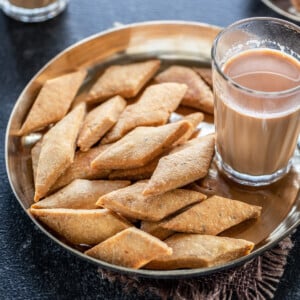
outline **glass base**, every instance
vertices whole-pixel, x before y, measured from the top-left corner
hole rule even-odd
[[[288,162],[287,166],[271,174],[254,176],[252,175],[241,173],[235,170],[225,163],[223,161],[219,153],[216,150],[216,154],[215,158],[216,164],[219,170],[232,180],[240,184],[254,187],[265,186],[275,182],[279,180],[287,174],[290,170],[292,163],[292,159]]]
[[[55,17],[65,9],[68,3],[68,0],[58,0],[46,6],[41,7],[37,8],[25,8],[21,7],[11,4],[8,0],[4,0],[2,4],[2,8],[4,13],[10,17],[16,20],[29,23],[45,21]]]

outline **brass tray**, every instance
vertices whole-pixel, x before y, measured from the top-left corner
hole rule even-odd
[[[262,0],[268,7],[279,14],[295,21],[300,21],[300,12],[295,9],[292,4],[290,0]]]
[[[19,129],[39,90],[44,82],[48,79],[78,68],[86,68],[90,71],[86,84],[88,86],[94,75],[111,63],[121,63],[149,58],[157,57],[161,59],[164,67],[176,62],[180,64],[198,66],[210,64],[210,53],[212,43],[220,28],[205,24],[189,22],[169,22],[151,22],[129,25],[117,29],[109,30],[86,39],[68,48],[51,60],[28,84],[19,97],[11,114],[6,133],[6,160],[7,172],[12,189],[20,204],[38,228],[61,246],[80,257],[96,264],[101,267],[124,273],[129,273],[145,277],[160,278],[179,278],[203,275],[233,267],[253,258],[272,247],[292,231],[300,222],[300,197],[299,193],[300,175],[300,156],[299,149],[295,150],[294,167],[288,175],[278,183],[263,189],[250,189],[227,182],[217,171],[214,162],[206,179],[193,185],[194,187],[209,194],[215,193],[263,206],[262,216],[259,220],[247,222],[223,233],[223,235],[248,239],[256,243],[256,247],[252,253],[244,257],[220,266],[208,268],[165,271],[135,270],[114,265],[86,256],[77,248],[72,247],[59,239],[35,219],[27,211],[33,201],[33,185],[30,150],[39,135],[33,134],[22,138],[14,136],[14,132]],[[201,135],[213,130],[212,118],[205,118],[206,122],[201,125]],[[85,86],[80,93],[84,94]]]

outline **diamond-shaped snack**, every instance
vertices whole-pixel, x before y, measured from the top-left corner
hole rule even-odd
[[[183,98],[181,104],[187,106],[202,110],[202,111],[213,114],[214,110],[214,103],[213,96],[212,92],[210,88],[196,73],[193,69],[187,67],[174,65],[170,67],[155,77],[155,81],[159,83],[170,82],[174,82],[186,84],[189,87]]]
[[[143,193],[145,195],[157,195],[176,188],[181,187],[196,180],[203,178],[207,175],[214,152],[214,135],[208,135],[206,136],[189,141],[190,145],[188,147],[184,147],[185,144],[179,146],[182,150],[172,153],[161,158],[156,168]]]
[[[109,179],[111,180],[120,179],[125,180],[123,179],[130,180],[136,180],[149,179],[152,175],[156,167],[161,156],[155,158],[148,163],[144,166],[139,167],[130,169],[126,169],[112,170],[109,175]]]
[[[88,150],[105,135],[108,130],[117,122],[119,117],[121,113],[126,107],[126,102],[123,98],[119,96],[115,96],[95,108],[87,114],[82,127],[80,131],[77,143],[81,151],[86,151]]]
[[[200,112],[194,112],[196,113],[192,113],[187,115],[182,118],[183,120],[187,120],[187,121],[191,122],[191,123],[193,126],[195,130],[196,128],[199,124],[200,123],[202,122],[204,118],[204,114]]]
[[[212,70],[211,68],[207,68],[203,67],[204,68],[193,68],[193,69],[207,84],[211,89],[213,85],[212,80]]]
[[[102,196],[96,203],[98,205],[119,213],[126,217],[142,220],[154,221],[158,221],[189,205],[206,199],[206,195],[194,191],[183,189],[177,189],[170,191],[158,196],[154,196],[146,197],[141,194],[147,184],[147,181],[140,181],[132,185],[125,187]]]
[[[130,268],[139,269],[152,260],[159,258],[162,256],[168,256],[172,254],[172,249],[160,240],[134,227],[132,227],[122,231],[110,238],[90,249],[85,252],[85,254],[112,264]]]
[[[31,152],[32,165],[33,175],[34,183],[35,181],[36,175],[40,153],[42,146],[42,139],[41,139],[32,147]]]
[[[86,152],[77,151],[73,162],[66,170],[57,180],[50,190],[53,191],[57,190],[62,187],[68,184],[76,179],[104,179],[108,177],[110,170],[105,169],[91,168],[90,164],[97,156],[109,147],[109,145],[99,145],[90,149]]]
[[[96,203],[100,196],[101,196],[129,185],[131,181],[126,181],[98,180],[94,180],[76,179],[66,186],[55,193],[32,205],[32,208],[62,208],[85,209],[92,209],[97,208]]]
[[[187,87],[185,84],[171,83],[165,83],[163,84],[158,84],[147,87],[137,102],[126,107],[115,126],[107,133],[101,141],[102,144],[111,143],[123,137],[126,133],[139,126],[158,126],[167,123],[170,113],[177,109],[186,91]]]
[[[179,138],[187,132],[192,125],[187,121],[179,121],[181,122],[172,123],[157,127],[138,127],[136,128],[121,139],[113,144],[93,160],[91,164],[92,168],[117,169],[126,169],[140,167],[145,165],[156,157],[163,153],[168,148]]]
[[[199,112],[195,112],[185,116],[185,117],[182,118],[182,120],[185,120],[190,122],[192,126],[191,126],[190,130],[185,133],[187,134],[185,134],[172,145],[174,146],[179,145],[184,143],[190,139],[197,130],[197,127],[202,120],[203,122],[204,116],[204,114]]]
[[[84,69],[76,72],[66,74],[52,79],[47,80],[41,89],[20,130],[18,135],[24,135],[43,128],[62,119],[68,111],[72,102],[80,87],[87,73]]]
[[[251,242],[246,240],[206,235],[194,234],[175,234],[164,241],[173,251],[172,255],[165,256],[151,262],[144,267],[150,269],[169,270],[173,269],[196,268],[210,267],[223,264],[249,254],[255,245]]]
[[[170,150],[167,150],[166,152],[152,160],[144,166],[130,169],[112,170],[109,175],[109,179],[119,179],[134,180],[138,180],[149,179],[152,175],[157,166],[159,159],[164,155],[168,154]],[[172,148],[176,149],[182,144],[189,140],[197,131],[196,127],[203,119],[204,115],[199,112],[195,112],[184,117],[179,121],[185,120],[191,123],[192,126],[190,128],[186,133],[172,144]]]
[[[62,173],[73,163],[77,137],[85,114],[86,108],[84,102],[76,107],[61,120],[57,123],[45,134],[43,138],[36,172],[34,201],[37,201],[48,193],[51,187]]]
[[[149,221],[141,221],[141,224],[140,229],[160,239],[160,240],[164,240],[176,232],[166,229],[161,226],[162,225],[164,221],[153,222]]]
[[[127,221],[111,211],[104,209],[67,209],[63,208],[43,209],[35,209],[31,208],[30,213],[39,220],[50,228],[73,244],[80,244],[95,245],[105,240],[119,232],[131,226]]]
[[[207,136],[193,138],[181,144],[177,145],[174,147],[172,147],[168,154],[169,155],[170,155],[174,153],[178,152],[191,147],[191,146],[198,145],[202,138],[206,139],[208,138],[208,134]],[[214,136],[213,134],[210,135]]]
[[[92,87],[88,94],[87,102],[100,102],[112,96],[119,95],[125,98],[131,98],[137,95],[142,88],[156,73],[160,66],[160,60],[150,60],[145,62],[141,62],[124,65],[115,65],[108,67],[95,83]]]
[[[262,207],[258,206],[252,205],[236,200],[233,200],[218,196],[213,196],[200,203],[196,204],[182,213],[167,221],[161,227],[179,232],[196,233],[210,235],[217,235],[227,229],[249,219],[260,217]]]

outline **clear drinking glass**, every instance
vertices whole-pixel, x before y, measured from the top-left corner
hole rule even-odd
[[[69,0],[2,0],[2,8],[5,14],[17,20],[25,22],[40,22],[45,21],[52,18],[56,16],[64,10]]]
[[[239,183],[254,186],[266,185],[278,180],[288,172],[292,164],[292,160],[300,130],[300,28],[293,24],[276,18],[251,18],[238,21],[222,31],[215,39],[212,50],[213,79],[215,102],[216,150],[216,161],[220,170],[230,178]]]

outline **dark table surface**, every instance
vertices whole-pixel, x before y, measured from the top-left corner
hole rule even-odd
[[[96,267],[72,255],[57,245],[39,231],[26,215],[15,198],[10,188],[5,169],[4,152],[4,143],[5,131],[10,113],[18,96],[32,76],[47,62],[58,53],[70,45],[84,38],[113,26],[113,22],[120,22],[125,24],[149,20],[185,20],[196,21],[225,26],[239,19],[254,16],[266,16],[281,17],[257,0],[233,0],[229,1],[211,0],[179,0],[173,1],[153,0],[149,1],[141,0],[92,0],[86,1],[72,0],[64,13],[50,21],[38,24],[25,24],[17,22],[0,13],[0,172],[0,299],[143,299],[133,292],[129,295],[125,295],[119,284],[102,279]],[[292,236],[295,246],[289,255],[287,267],[276,294],[275,299],[300,299],[300,229]]]

